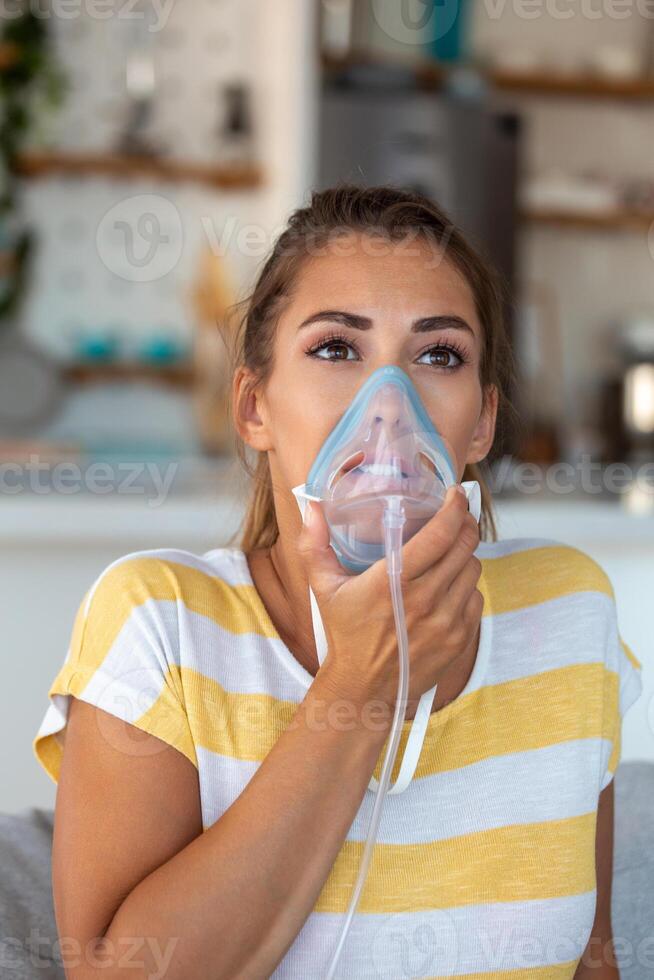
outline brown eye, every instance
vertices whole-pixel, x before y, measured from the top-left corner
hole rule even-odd
[[[306,351],[307,355],[330,362],[352,360],[357,359],[359,353],[355,345],[350,341],[339,335],[326,337],[313,347]],[[335,349],[345,353],[344,356],[322,356],[319,352],[332,350]],[[352,351],[356,356],[352,358],[347,358],[347,351]]]
[[[345,356],[340,356],[332,359],[342,360],[347,359],[347,348],[345,344],[339,343],[330,343],[332,344],[325,345],[322,349],[327,351],[331,350],[332,351],[336,350],[341,352]]]
[[[435,350],[430,352],[430,354],[434,363],[436,362],[436,358],[440,358],[439,363],[443,366],[448,366],[451,355],[449,351],[441,350]]]
[[[423,352],[422,357],[428,356],[430,359],[427,364],[436,368],[442,368],[446,370],[454,370],[461,366],[465,361],[463,354],[448,345],[438,345]],[[455,357],[458,363],[451,363],[451,357]],[[441,359],[437,362],[431,358]]]

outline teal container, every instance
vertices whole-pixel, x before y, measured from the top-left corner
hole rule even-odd
[[[465,60],[468,52],[468,32],[472,0],[432,0],[434,15],[432,32],[433,38],[427,46],[430,56],[440,61],[449,62],[456,62]]]

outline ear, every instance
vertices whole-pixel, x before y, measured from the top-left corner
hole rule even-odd
[[[475,463],[484,459],[490,450],[494,440],[499,397],[497,387],[493,385],[488,385],[485,390],[485,395],[481,413],[469,448],[466,463]]]
[[[232,400],[234,424],[236,430],[241,439],[252,448],[259,451],[266,451],[272,448],[267,419],[267,411],[262,389],[258,380],[247,368],[239,367],[235,373],[232,386]]]

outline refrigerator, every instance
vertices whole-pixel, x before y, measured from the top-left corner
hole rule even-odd
[[[515,114],[492,106],[487,97],[465,98],[447,91],[429,91],[375,84],[338,84],[325,79],[321,88],[319,108],[317,186],[320,190],[343,180],[369,185],[390,183],[423,193],[438,203],[474,246],[478,247],[506,281],[508,298],[504,309],[509,339],[513,342],[516,270],[517,187],[521,138],[520,118]]]

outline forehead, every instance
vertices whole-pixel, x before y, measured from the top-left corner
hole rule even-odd
[[[399,242],[392,242],[382,237],[350,233],[324,244],[304,260],[295,284],[292,301],[287,312],[293,316],[306,315],[322,308],[346,309],[376,317],[401,314],[407,322],[415,317],[440,313],[456,313],[464,317],[478,334],[480,330],[472,291],[465,278],[447,256],[447,250],[418,236]]]

